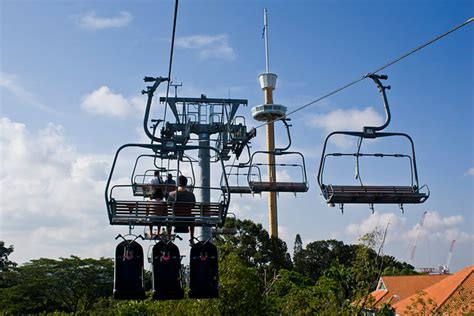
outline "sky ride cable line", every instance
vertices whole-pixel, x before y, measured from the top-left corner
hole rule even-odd
[[[384,65],[369,73],[335,90],[324,95],[317,99],[310,102],[291,111],[283,116],[267,122],[260,124],[254,128],[257,129],[265,126],[276,121],[285,119],[291,115],[302,110],[331,96],[357,83],[367,78],[371,75],[381,71],[387,68],[411,55],[415,53],[435,42],[443,38],[453,32],[474,21],[474,17],[472,17],[460,24],[444,33],[421,45]]]
[[[163,122],[166,122],[166,117],[168,104],[168,100],[171,81],[172,64],[173,60],[174,46],[177,20],[178,6],[179,0],[175,0],[174,16],[173,21],[172,39],[171,41],[170,56],[169,63],[168,76],[166,93],[165,100],[165,106]]]

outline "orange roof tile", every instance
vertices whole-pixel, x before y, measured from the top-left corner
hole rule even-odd
[[[377,305],[379,302],[388,292],[387,290],[375,290],[370,294],[375,300],[374,304]]]
[[[375,306],[379,307],[390,300],[393,305],[393,297],[396,296],[398,300],[402,300],[409,296],[446,278],[449,275],[407,275],[405,276],[382,276],[379,285],[382,281],[386,289],[387,290],[377,290],[372,292],[371,296],[375,298]],[[381,295],[383,291],[384,295]]]
[[[423,290],[424,294],[424,301],[427,302],[430,298],[433,302],[429,308],[434,309],[433,311],[438,310],[442,312],[446,312],[450,315],[454,315],[471,312],[474,312],[474,265],[471,265],[444,279],[435,284],[428,287]],[[407,311],[407,306],[412,306],[414,302],[420,294],[415,293],[397,303],[393,304],[393,306],[396,310],[397,314],[404,315]]]

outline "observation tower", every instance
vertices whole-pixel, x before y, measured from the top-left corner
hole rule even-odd
[[[274,184],[276,181],[275,152],[274,125],[274,121],[275,121],[285,116],[287,108],[285,106],[273,103],[273,89],[275,91],[277,75],[270,72],[269,65],[268,31],[267,9],[264,9],[264,32],[265,48],[266,72],[259,75],[259,82],[264,94],[264,104],[258,105],[252,108],[252,115],[255,120],[262,122],[267,122],[266,128],[268,159],[268,179],[270,184]],[[270,237],[278,237],[277,203],[277,192],[269,192],[268,202],[269,224],[269,229]]]

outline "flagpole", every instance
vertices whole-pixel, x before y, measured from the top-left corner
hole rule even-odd
[[[266,65],[266,73],[269,73],[269,57],[268,40],[268,33],[267,14],[267,10],[268,9],[264,8],[264,28],[265,46]]]

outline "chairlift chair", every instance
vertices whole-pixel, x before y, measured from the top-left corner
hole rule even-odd
[[[252,179],[257,179],[261,182],[261,171],[259,166],[254,166],[253,169],[250,165],[250,160],[251,156],[249,147],[247,144],[248,159],[246,162],[229,164],[225,166],[225,174],[228,180],[229,184],[229,193],[241,194],[253,194],[248,182],[248,174],[251,174]],[[222,189],[226,189],[224,178],[224,174],[222,174],[221,179],[221,185]]]
[[[141,154],[136,158],[134,167],[132,173],[131,179],[133,194],[136,196],[150,197],[154,187],[157,186],[165,193],[173,192],[176,188],[176,185],[165,184],[165,183],[158,185],[152,185],[149,183],[154,174],[155,170],[159,172],[162,179],[165,180],[168,174],[170,173],[175,175],[175,177],[182,175],[182,171],[170,167],[169,162],[170,158],[165,160],[168,162],[164,168],[163,159],[160,159],[154,154]],[[139,162],[143,158],[153,158],[153,161],[155,169],[148,169],[142,174],[136,174]],[[187,176],[189,190],[194,191],[195,175],[193,165],[190,157],[183,155],[183,160],[186,160],[189,164],[191,172],[191,176]],[[161,162],[162,163],[157,162],[158,158]]]
[[[294,151],[287,151],[291,146],[291,138],[289,128],[290,126],[287,122],[288,119],[282,119],[287,131],[288,141],[288,145],[284,148],[277,148],[273,151],[256,151],[251,155],[249,172],[247,176],[247,179],[250,189],[253,193],[270,192],[287,192],[298,193],[307,192],[309,188],[306,172],[305,160],[302,153]],[[296,168],[301,176],[293,181],[277,181],[270,179],[270,181],[263,181],[260,173],[256,179],[252,171],[255,167],[259,170],[264,167],[271,167],[275,168],[279,167],[287,169]],[[268,155],[272,155],[276,157],[291,157],[296,163],[279,163],[275,162],[274,164],[259,162],[258,163],[256,157],[267,157]]]
[[[120,193],[134,185],[132,184],[111,184],[113,175],[119,154],[126,148],[130,148],[137,147],[151,150],[155,152],[162,150],[167,150],[170,148],[163,148],[163,144],[125,144],[118,149],[115,156],[106,186],[105,193],[105,198],[109,220],[111,225],[166,226],[221,226],[225,221],[230,200],[227,177],[224,175],[225,190],[221,187],[201,188],[195,185],[195,189],[210,189],[218,193],[219,199],[216,198],[210,202],[204,202],[197,200],[193,205],[187,206],[187,214],[181,214],[180,211],[184,207],[182,202],[151,201],[151,200],[138,199],[131,197],[123,197]],[[180,154],[178,155],[182,158],[185,152],[202,148],[202,146],[178,145],[173,149]],[[179,171],[182,160],[179,158],[177,162]],[[225,169],[222,161],[219,162],[223,171]],[[212,147],[205,147],[216,152],[217,150]]]
[[[386,115],[386,120],[383,125],[376,127],[364,126],[362,132],[350,131],[334,131],[327,136],[324,143],[318,175],[318,182],[323,196],[328,204],[332,206],[338,203],[343,211],[343,204],[369,204],[373,212],[373,204],[398,204],[402,210],[404,204],[413,204],[422,203],[426,201],[430,195],[428,187],[424,185],[420,187],[418,178],[414,144],[412,139],[408,134],[392,132],[379,132],[389,125],[391,116],[385,90],[391,88],[383,86],[380,80],[385,80],[389,77],[382,75],[371,74],[367,76],[372,79],[376,84],[382,96],[384,106]],[[360,179],[359,160],[365,157],[378,157],[407,158],[410,164],[411,178],[411,185],[406,186],[394,185],[364,185]],[[325,183],[323,176],[326,159],[330,157],[343,157],[346,156],[353,156],[356,160],[356,177],[359,181],[361,185],[347,185],[331,184]],[[363,139],[369,139],[382,138],[384,137],[400,137],[408,140],[411,147],[411,154],[361,153],[360,151]],[[358,138],[357,153],[326,153],[326,149],[329,139],[336,135],[344,135]]]

